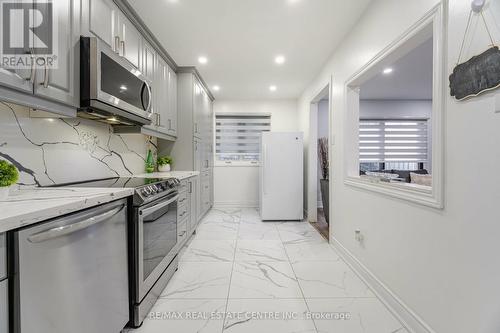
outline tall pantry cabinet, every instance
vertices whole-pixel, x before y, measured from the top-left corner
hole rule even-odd
[[[197,72],[194,68],[179,68],[177,75],[177,87],[178,123],[177,140],[173,142],[159,142],[159,155],[171,155],[174,160],[174,170],[194,170],[200,172],[198,188],[199,188],[196,209],[197,220],[204,216],[213,205],[213,148],[214,136],[213,98],[207,90]]]

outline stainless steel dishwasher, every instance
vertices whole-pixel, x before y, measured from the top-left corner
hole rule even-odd
[[[127,240],[127,200],[121,200],[59,218],[17,231],[14,235],[16,269],[13,281],[16,295],[14,308],[15,320],[14,333],[119,333],[129,320]]]

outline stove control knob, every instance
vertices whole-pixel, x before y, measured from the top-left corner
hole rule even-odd
[[[146,197],[150,195],[151,195],[151,190],[147,187],[146,187],[141,190],[141,194]]]
[[[156,185],[151,185],[150,188],[151,188],[151,192],[154,194],[158,192]]]

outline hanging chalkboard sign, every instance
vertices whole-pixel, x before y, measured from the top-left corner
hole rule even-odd
[[[500,49],[496,46],[491,48],[479,55],[475,56],[466,62],[456,66],[449,78],[451,91],[451,96],[454,96],[458,100],[462,100],[479,95],[484,92],[492,90],[500,87]]]

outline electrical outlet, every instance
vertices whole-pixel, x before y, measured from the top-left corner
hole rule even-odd
[[[364,238],[364,237],[361,232],[362,231],[358,229],[356,230],[355,231],[355,240],[359,242],[360,243],[362,243]]]

